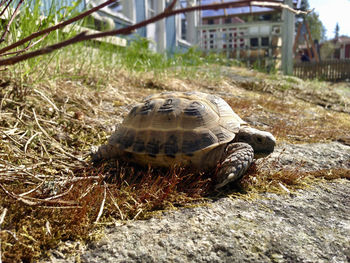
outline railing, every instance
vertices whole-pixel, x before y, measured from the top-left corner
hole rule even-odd
[[[299,62],[294,64],[294,75],[301,78],[306,79],[316,79],[332,81],[338,81],[343,80],[350,79],[350,59],[345,59],[341,60],[330,60],[318,62]]]
[[[225,24],[204,25],[198,26],[198,34],[199,46],[204,53],[208,53],[212,52],[224,54],[229,58],[232,58],[251,63],[257,60],[269,58],[272,59],[280,59],[281,55],[281,32],[282,22],[276,22],[266,21],[264,22]]]

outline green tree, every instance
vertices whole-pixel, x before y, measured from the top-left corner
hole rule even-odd
[[[335,38],[336,40],[339,36],[339,32],[340,28],[338,23],[336,23],[335,32],[334,30],[335,36]]]
[[[312,39],[316,39],[322,41],[322,40],[326,40],[326,29],[320,19],[318,13],[312,12],[305,17],[305,20],[309,26],[311,33]]]
[[[333,57],[334,52],[336,48],[334,43],[331,41],[327,41],[323,43],[320,49],[320,55],[322,59],[332,59]]]
[[[297,15],[297,21],[303,20],[306,21],[309,26],[311,33],[312,39],[322,41],[322,40],[326,40],[326,30],[323,24],[319,18],[319,17],[318,13],[313,12],[307,15]],[[310,10],[310,6],[308,0],[302,0],[300,5],[300,9],[304,11],[309,10]]]

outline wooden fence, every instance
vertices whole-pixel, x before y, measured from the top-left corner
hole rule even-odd
[[[350,59],[345,59],[341,60],[329,60],[318,62],[299,62],[294,64],[294,75],[301,78],[306,79],[317,79],[331,81],[338,81],[343,80],[350,79]]]

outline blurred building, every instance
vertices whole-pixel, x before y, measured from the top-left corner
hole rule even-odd
[[[196,29],[199,19],[199,12],[190,12],[190,13],[174,15],[150,24],[137,30],[132,36],[121,36],[131,41],[136,35],[147,38],[151,41],[151,48],[159,52],[168,52],[172,53],[176,51],[186,50],[196,42]],[[121,28],[135,24],[153,17],[162,12],[173,1],[169,0],[121,0],[101,9],[91,15],[91,22],[89,27],[98,30],[107,30]],[[95,7],[105,2],[105,0],[81,0],[78,5],[77,9],[81,11]],[[200,0],[182,0],[177,2],[175,8],[179,8],[198,4]],[[58,8],[65,5],[69,6],[77,1],[71,0],[64,0],[62,1],[57,1]],[[48,11],[55,1],[44,0],[44,5]]]

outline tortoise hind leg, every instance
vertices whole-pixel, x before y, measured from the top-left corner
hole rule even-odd
[[[108,142],[107,144],[102,145],[98,147],[93,146],[91,149],[90,156],[93,163],[98,163],[104,160],[108,160],[114,158],[120,157],[122,153],[122,152],[118,147],[119,135],[118,131],[120,127],[120,124],[117,124],[116,127],[115,132],[109,137]]]
[[[232,143],[228,144],[225,150],[221,165],[217,175],[217,184],[215,188],[217,189],[222,187],[229,183],[240,179],[249,167],[253,161],[254,155],[254,151],[252,147],[248,144],[244,143]]]
[[[117,156],[114,154],[116,151],[114,145],[106,144],[107,145],[102,145],[99,147],[92,147],[91,150],[90,154],[92,162],[94,163],[98,163],[102,161],[103,160],[107,160]]]

